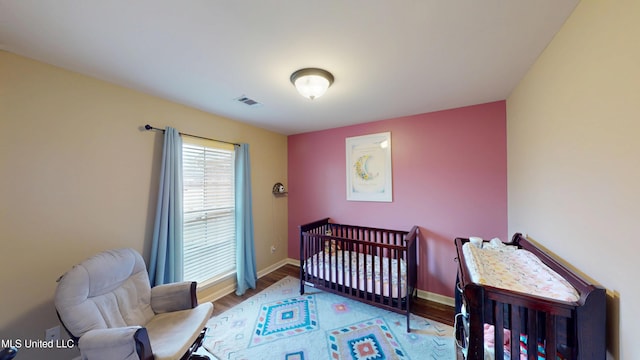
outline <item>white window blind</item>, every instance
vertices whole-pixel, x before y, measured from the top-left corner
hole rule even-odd
[[[233,146],[221,143],[185,138],[183,144],[184,255],[184,280],[197,281],[199,285],[210,283],[235,272],[235,230],[234,151]]]

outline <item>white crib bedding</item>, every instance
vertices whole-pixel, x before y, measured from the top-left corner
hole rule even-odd
[[[578,300],[580,296],[576,289],[565,279],[545,264],[529,251],[510,246],[496,246],[495,241],[490,244],[486,242],[482,249],[470,243],[463,244],[463,253],[473,282],[479,284],[563,301],[574,302]]]
[[[405,261],[400,258],[400,274],[398,274],[398,260],[382,257],[382,274],[380,274],[380,257],[349,251],[338,250],[330,254],[323,251],[305,260],[305,271],[315,277],[326,280],[330,279],[331,282],[365,291],[392,298],[405,297],[407,292],[407,274]],[[391,295],[389,291],[389,281],[391,281]],[[400,292],[398,295],[398,280],[400,284]],[[344,275],[342,265],[344,255]],[[389,262],[392,266],[389,272]]]

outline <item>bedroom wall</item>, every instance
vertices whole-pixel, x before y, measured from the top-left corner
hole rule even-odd
[[[162,149],[162,134],[138,129],[146,123],[162,128],[168,125],[187,133],[250,144],[257,257],[259,271],[286,259],[287,201],[277,201],[271,194],[272,185],[278,181],[287,182],[287,140],[285,136],[212,115],[184,106],[4,52],[0,52],[0,195],[0,339],[42,339],[45,329],[59,324],[52,301],[57,278],[74,264],[102,250],[120,247],[131,247],[141,252],[148,262],[158,184],[157,179]],[[72,359],[78,352],[22,349],[18,357],[26,359]],[[268,251],[273,243],[278,247],[275,254]]]
[[[636,242],[635,235],[638,231],[640,195],[640,120],[640,46],[640,2],[633,0],[620,1],[582,1],[507,101],[508,137],[509,231],[524,230],[534,239],[591,279],[607,288],[609,297],[607,334],[610,359],[628,359],[637,357],[635,336],[640,312],[636,303],[640,296],[637,274],[640,267],[635,251],[629,249]]]
[[[505,101],[491,103],[334,129],[289,136],[288,140],[289,186],[289,257],[299,259],[299,225],[329,216],[334,222],[367,226],[409,230],[414,224],[420,227],[419,289],[446,297],[452,297],[456,271],[454,238],[460,236],[507,237],[506,202],[506,126]],[[346,179],[345,138],[390,131],[392,137],[393,203],[346,201]]]

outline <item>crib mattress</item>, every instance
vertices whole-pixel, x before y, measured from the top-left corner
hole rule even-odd
[[[471,279],[474,283],[548,298],[562,301],[575,302],[580,298],[579,294],[573,286],[561,276],[546,265],[532,253],[526,250],[508,246],[486,246],[481,248],[466,242],[463,246],[463,252]]]
[[[400,259],[400,274],[398,274],[398,260],[375,256],[349,251],[339,250],[331,254],[320,252],[307,259],[305,263],[305,271],[315,277],[361,290],[392,298],[402,298],[406,296],[407,279],[406,264],[404,260]],[[380,271],[380,262],[382,258],[382,275]],[[391,282],[391,291],[389,291],[389,282]],[[344,275],[342,263],[344,258]],[[398,281],[401,285],[398,291]],[[392,267],[389,272],[389,263]]]

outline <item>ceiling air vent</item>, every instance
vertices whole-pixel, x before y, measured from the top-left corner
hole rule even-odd
[[[256,107],[262,104],[250,98],[243,95],[235,99],[235,100],[248,106],[251,106]]]

